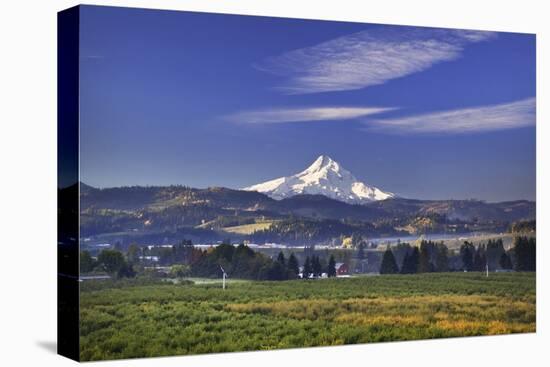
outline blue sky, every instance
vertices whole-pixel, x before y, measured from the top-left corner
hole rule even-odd
[[[222,186],[237,188],[302,171],[320,154],[328,154],[366,183],[406,197],[427,199],[474,198],[495,201],[535,198],[535,35],[502,33],[335,22],[83,6],[81,10],[81,181],[97,186],[184,184],[195,187]]]

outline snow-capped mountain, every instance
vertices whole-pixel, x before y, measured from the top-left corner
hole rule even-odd
[[[391,198],[395,196],[393,193],[385,192],[373,186],[369,186],[355,178],[352,173],[345,169],[337,162],[325,155],[320,155],[306,170],[291,176],[278,178],[258,184],[244,188],[242,190],[260,192],[278,200],[301,194],[318,194],[348,203],[353,204],[358,204]]]

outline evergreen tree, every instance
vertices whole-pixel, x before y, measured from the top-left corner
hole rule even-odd
[[[412,274],[417,273],[418,269],[419,255],[419,251],[417,246],[413,247],[411,251],[405,255],[402,266],[401,271],[402,274]]]
[[[468,271],[474,270],[473,269],[473,259],[475,251],[475,248],[471,242],[465,241],[463,245],[461,246],[460,250],[460,254],[462,262],[463,270]]]
[[[412,251],[412,247],[407,243],[398,243],[397,245],[393,246],[392,247],[392,252],[396,260],[396,263],[402,265],[404,260],[405,255],[410,253]]]
[[[302,275],[303,279],[309,279],[309,277],[312,273],[312,269],[310,257],[308,256],[307,256],[304,263],[303,268]]]
[[[511,270],[513,267],[510,257],[506,252],[503,252],[500,258],[499,264],[501,268],[507,270]]]
[[[418,248],[419,247],[414,247],[410,256],[410,265],[411,273],[418,273],[418,269],[420,257],[420,252]]]
[[[233,277],[254,278],[258,277],[256,273],[255,275],[254,264],[256,260],[256,253],[246,245],[242,244],[236,247],[233,253],[231,261],[231,265],[229,269],[225,269],[226,271],[231,272],[232,276]]]
[[[426,241],[422,241],[420,248],[420,252],[419,257],[417,273],[424,273],[432,271],[432,266],[430,260],[429,244]]]
[[[536,241],[534,237],[530,237],[527,244],[528,246],[528,259],[527,264],[528,262],[528,271],[535,271],[536,269]]]
[[[278,261],[276,261],[271,263],[267,272],[267,280],[279,281],[280,280],[286,280],[288,275],[288,274],[285,267]]]
[[[406,252],[404,257],[403,260],[402,265],[400,269],[400,273],[403,274],[409,274],[409,269],[410,257],[408,252]]]
[[[288,260],[287,266],[288,272],[289,270],[290,275],[289,277],[293,279],[297,278],[299,271],[299,266],[298,261],[295,256],[294,253],[291,253]]]
[[[278,262],[284,267],[286,265],[286,261],[284,255],[282,251],[280,251],[277,258],[277,262]]]
[[[473,270],[476,271],[485,271],[487,263],[485,247],[484,245],[479,245],[476,250],[474,255],[473,266]]]
[[[322,272],[322,268],[319,257],[317,256],[313,256],[311,262],[312,272],[315,277],[317,277],[321,276]]]
[[[398,273],[399,270],[395,260],[395,258],[389,246],[388,247],[384,253],[381,264],[380,269],[380,274],[394,274]]]
[[[441,243],[436,246],[436,252],[435,268],[437,272],[446,272],[449,270],[448,257],[448,248],[442,243]]]
[[[327,272],[328,277],[335,277],[336,275],[336,263],[333,255],[331,255],[329,260]]]
[[[499,265],[500,259],[502,255],[505,251],[504,252],[503,242],[501,238],[494,240],[490,239],[487,243],[486,250],[486,255],[488,264],[490,269],[496,269]]]
[[[514,251],[516,263],[516,271],[536,271],[536,243],[534,238],[520,237],[516,237],[514,240]]]

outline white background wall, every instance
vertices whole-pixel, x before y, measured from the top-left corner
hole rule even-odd
[[[0,16],[0,295],[0,365],[66,366],[74,363],[55,354],[56,322],[56,11],[78,4],[72,1],[51,0],[33,1],[2,1]],[[496,1],[386,0],[372,1],[242,0],[225,1],[205,0],[181,1],[169,0],[135,1],[93,1],[98,4],[262,15],[430,26],[452,27],[537,33],[537,102],[537,171],[538,241],[537,334],[491,337],[464,338],[414,342],[399,342],[367,345],[214,355],[133,360],[101,363],[102,366],[218,366],[308,366],[319,365],[374,366],[379,365],[436,366],[523,366],[547,364],[550,359],[549,290],[548,280],[550,261],[548,220],[550,211],[548,162],[550,139],[548,120],[550,50],[549,11],[544,8],[545,1]]]

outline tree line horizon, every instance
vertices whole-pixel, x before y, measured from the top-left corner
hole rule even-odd
[[[132,244],[125,253],[116,249],[103,249],[95,259],[86,249],[80,253],[80,273],[104,272],[115,278],[133,277],[140,275],[159,276],[153,267],[147,267],[146,254],[157,254],[159,265],[171,268],[163,275],[171,277],[202,277],[215,278],[221,275],[220,266],[224,268],[230,277],[255,280],[281,280],[317,278],[325,274],[329,277],[336,277],[336,262],[334,254],[321,253],[312,246],[304,249],[305,259],[300,263],[293,251],[286,258],[282,251],[276,256],[271,257],[253,250],[245,244],[234,246],[228,243],[223,243],[217,247],[204,250],[195,248],[191,240],[184,240],[175,246],[158,248],[152,251],[147,248]],[[519,236],[514,239],[513,247],[506,252],[502,239],[491,239],[476,246],[472,242],[465,241],[457,252],[449,250],[443,242],[436,242],[429,240],[422,240],[419,245],[403,243],[388,247],[383,253],[379,268],[379,274],[408,274],[438,272],[499,270],[536,271],[536,238]],[[357,267],[366,261],[365,246],[359,245],[354,258]]]

